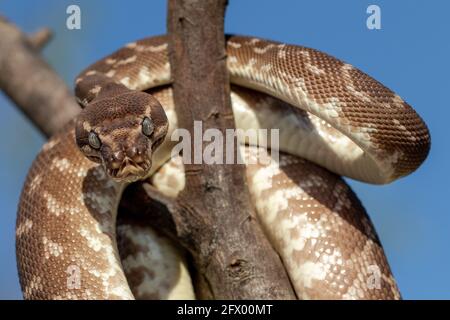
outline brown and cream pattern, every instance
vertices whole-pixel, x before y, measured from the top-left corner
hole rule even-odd
[[[247,146],[240,149],[247,162],[247,179],[251,195],[256,207],[259,220],[266,234],[281,257],[290,277],[297,295],[301,299],[399,299],[400,295],[373,225],[364,208],[350,187],[338,176],[306,160],[282,152],[279,159],[273,159],[265,149]],[[185,186],[184,171],[181,157],[174,157],[152,177],[152,184],[162,191],[169,190],[166,194],[175,197]]]
[[[299,298],[365,299],[396,298],[400,296],[376,233],[363,207],[354,194],[337,174],[376,184],[387,183],[413,172],[426,158],[431,143],[428,129],[416,112],[396,94],[354,67],[317,50],[249,37],[231,36],[227,39],[228,66],[232,84],[232,103],[237,127],[245,129],[280,128],[280,150],[290,154],[282,154],[278,161],[247,166],[247,174],[251,193],[261,222],[274,247],[281,256]],[[22,289],[26,299],[113,299],[195,297],[182,251],[152,230],[125,222],[116,228],[117,205],[127,182],[111,179],[99,164],[89,161],[75,144],[75,123],[70,123],[44,146],[30,169],[20,200],[17,224],[17,258]],[[137,128],[134,118],[143,112],[154,114],[160,102],[166,115],[157,114],[157,129],[168,130],[166,139],[153,155],[151,172],[153,184],[172,197],[184,184],[184,176],[179,159],[173,159],[167,164],[173,144],[169,138],[177,124],[170,86],[171,80],[166,38],[162,36],[133,42],[89,67],[76,80],[76,96],[86,109],[105,104],[108,113],[96,114],[104,120],[109,117],[115,129],[102,131],[102,139],[114,141],[118,131],[123,136],[138,134],[136,130],[128,132],[127,126]],[[247,148],[244,152],[250,157],[271,157],[263,150],[257,154],[256,148]],[[80,122],[80,130],[91,131],[92,117]],[[104,101],[113,97],[116,104],[112,107]],[[131,101],[141,101],[139,111]],[[139,90],[151,94],[154,98],[148,98]],[[124,144],[133,142],[129,139],[122,139]],[[170,126],[162,129],[165,120]]]

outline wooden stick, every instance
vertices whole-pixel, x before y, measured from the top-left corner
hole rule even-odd
[[[291,299],[295,297],[285,270],[280,259],[269,243],[256,219],[256,214],[247,188],[244,165],[225,165],[185,164],[186,187],[180,194],[177,201],[183,224],[178,224],[176,228],[183,228],[179,233],[192,254],[203,285],[208,283],[208,288],[197,288],[202,297],[213,297],[219,299]],[[212,128],[218,129],[225,135],[225,129],[235,128],[233,115],[231,107],[229,77],[227,73],[224,28],[224,17],[227,0],[206,0],[202,1],[182,0],[169,0],[168,24],[169,44],[169,55],[173,79],[174,99],[180,127],[188,129],[193,137],[194,121],[202,121],[203,131]],[[191,140],[192,150],[195,144]],[[237,146],[235,140],[235,156]]]

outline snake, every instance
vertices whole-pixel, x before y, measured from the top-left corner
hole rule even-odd
[[[364,207],[342,176],[373,184],[386,184],[414,172],[426,158],[430,148],[430,134],[424,121],[400,96],[354,66],[315,49],[252,37],[228,35],[226,39],[227,66],[231,84],[231,97],[236,129],[279,129],[279,142],[277,146],[268,141],[248,142],[238,147],[245,156],[248,188],[263,230],[282,261],[298,299],[400,299],[401,295],[374,227]],[[80,114],[67,124],[44,145],[29,170],[19,202],[16,229],[16,251],[20,283],[25,299],[195,299],[195,286],[189,272],[188,254],[176,242],[167,238],[156,229],[126,219],[117,221],[118,206],[124,188],[134,181],[145,180],[144,186],[150,186],[173,198],[185,187],[183,161],[179,155],[170,155],[175,143],[170,137],[179,126],[173,100],[167,36],[161,35],[132,42],[91,65],[76,78],[75,94],[82,108]],[[275,146],[280,153],[275,158]]]

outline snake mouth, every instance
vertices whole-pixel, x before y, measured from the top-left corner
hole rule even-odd
[[[128,183],[143,179],[147,175],[150,170],[151,166],[151,161],[146,161],[139,163],[137,163],[128,158],[124,159],[124,160],[119,168],[106,168],[108,175],[115,180],[121,182],[128,182]]]

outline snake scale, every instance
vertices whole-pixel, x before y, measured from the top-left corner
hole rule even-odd
[[[247,178],[252,199],[265,232],[284,264],[299,299],[399,299],[400,294],[371,221],[357,197],[339,175],[375,184],[384,184],[411,173],[425,160],[431,146],[428,128],[414,110],[397,95],[375,80],[352,66],[317,50],[244,36],[227,36],[227,63],[232,85],[232,105],[237,127],[245,129],[280,128],[280,159],[275,159],[267,149],[270,145],[240,146],[247,159],[272,159],[266,162],[247,163]],[[124,187],[132,181],[149,177],[149,183],[168,196],[175,196],[184,186],[184,173],[181,158],[169,156],[174,143],[168,138],[178,126],[173,103],[166,36],[158,36],[133,42],[93,64],[77,77],[75,93],[84,108],[79,116],[46,143],[30,168],[20,200],[16,232],[17,259],[22,289],[26,299],[165,299],[195,298],[183,251],[155,230],[125,220],[116,225],[117,208]]]

